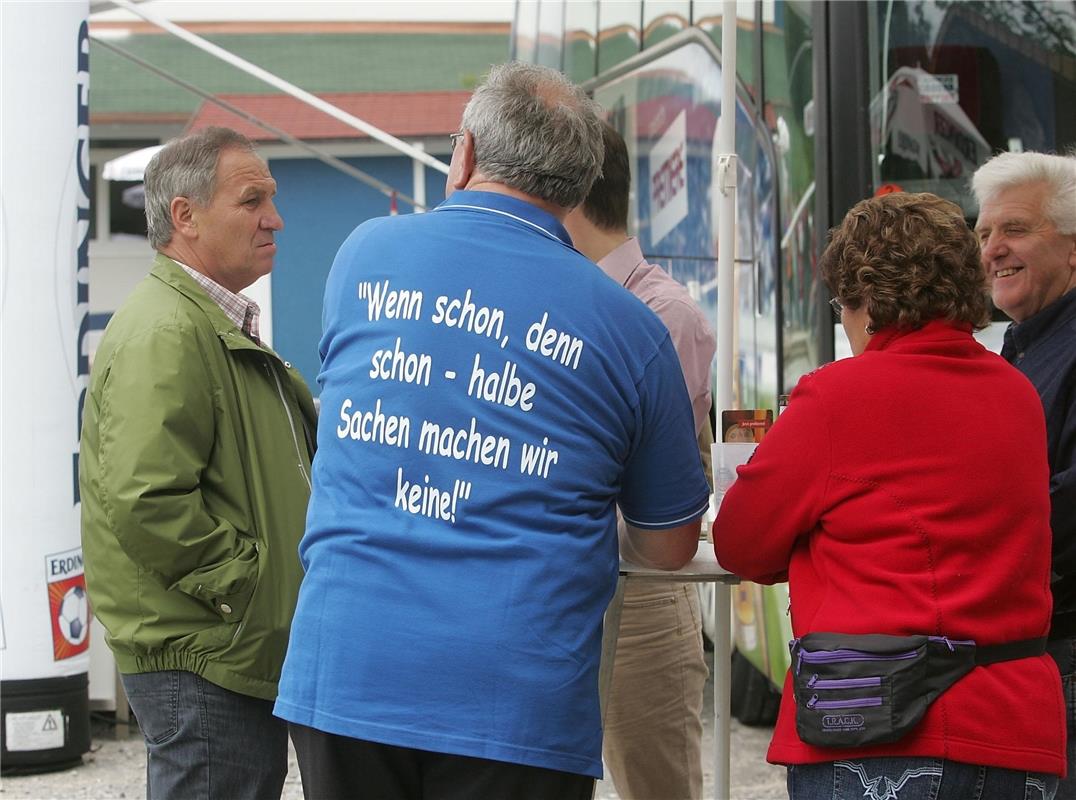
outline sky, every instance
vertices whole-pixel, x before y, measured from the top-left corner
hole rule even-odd
[[[138,4],[150,12],[164,16],[173,22],[237,20],[289,20],[420,21],[479,21],[512,22],[514,6],[512,0],[306,0],[300,3],[294,0],[148,0]],[[126,21],[140,19],[122,8],[92,13],[92,21]]]

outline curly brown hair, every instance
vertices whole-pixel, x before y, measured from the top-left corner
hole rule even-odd
[[[937,318],[968,323],[977,329],[987,326],[990,318],[988,295],[978,242],[957,205],[930,193],[895,193],[860,201],[830,233],[830,240],[819,264],[823,278],[843,305],[856,310],[865,302],[873,330],[891,326],[914,330]]]

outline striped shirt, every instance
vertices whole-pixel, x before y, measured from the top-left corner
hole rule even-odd
[[[253,340],[260,343],[259,332],[259,324],[260,308],[257,303],[245,295],[234,293],[219,284],[200,272],[180,262],[176,261],[206,292],[218,305],[225,314],[236,326]]]

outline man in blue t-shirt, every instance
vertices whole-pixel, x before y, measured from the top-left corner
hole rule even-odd
[[[305,571],[275,712],[290,722],[306,794],[311,797],[589,798],[602,769],[597,684],[602,616],[615,588],[618,565],[616,506],[622,508],[633,556],[649,566],[676,570],[693,556],[708,495],[683,378],[669,332],[652,312],[573,249],[562,219],[584,198],[602,163],[602,133],[592,100],[553,69],[515,63],[495,67],[467,105],[452,157],[447,201],[429,214],[373,219],[356,228],[337,254],[325,292],[321,410],[311,503],[300,553]]]

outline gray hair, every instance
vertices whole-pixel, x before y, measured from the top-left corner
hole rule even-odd
[[[145,206],[149,243],[157,250],[169,243],[174,233],[171,216],[171,201],[177,197],[185,197],[200,206],[208,205],[215,191],[217,165],[221,152],[227,149],[235,149],[253,152],[253,144],[248,138],[231,129],[222,127],[209,127],[201,131],[170,141],[149,162],[144,174]]]
[[[561,73],[548,67],[511,62],[492,67],[484,84],[476,90],[464,110],[462,124],[474,137],[476,167],[486,178],[564,208],[573,208],[583,201],[600,172],[603,159],[603,141],[597,103]]]
[[[1033,183],[1044,183],[1050,188],[1042,211],[1062,235],[1076,234],[1076,155],[1058,155],[1035,152],[1004,152],[990,159],[975,172],[971,182],[972,190],[980,207],[1006,189]]]

